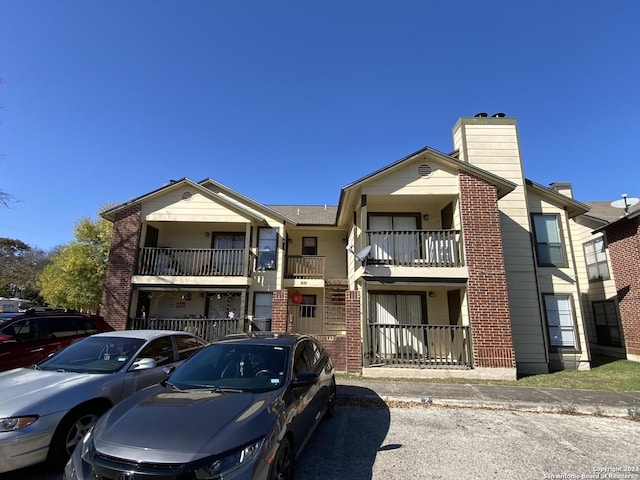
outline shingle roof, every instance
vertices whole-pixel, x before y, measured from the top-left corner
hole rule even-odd
[[[614,207],[611,206],[611,201],[595,201],[593,202],[583,202],[591,208],[587,214],[587,215],[610,223],[619,220],[623,215],[623,209]],[[640,203],[629,208],[629,214],[640,210]]]
[[[336,217],[338,206],[331,206],[323,205],[319,206],[299,205],[266,205],[271,209],[279,213],[297,224],[320,225],[334,225],[336,221]]]

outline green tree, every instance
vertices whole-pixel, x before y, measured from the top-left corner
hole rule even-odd
[[[9,297],[17,297],[32,300],[41,303],[38,293],[37,284],[37,277],[44,268],[48,261],[48,254],[43,250],[31,247],[20,240],[8,238],[0,238],[0,296]]]
[[[74,229],[75,240],[64,246],[51,255],[51,262],[43,271],[38,280],[41,295],[48,304],[59,307],[63,307],[90,312],[98,312],[104,285],[106,268],[110,246],[112,230],[112,223],[102,219],[95,221],[85,217],[78,222]]]

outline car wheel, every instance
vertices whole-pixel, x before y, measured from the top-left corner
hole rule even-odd
[[[294,459],[293,450],[290,441],[285,437],[282,441],[276,455],[276,457],[272,466],[270,478],[272,480],[289,480],[293,479],[294,467]]]
[[[334,412],[336,399],[336,387],[335,378],[332,378],[330,387],[330,391],[324,418],[328,419],[332,417]]]
[[[51,442],[47,459],[47,463],[54,467],[59,468],[63,467],[71,455],[77,444],[81,441],[83,437],[101,415],[94,409],[82,409],[64,418],[58,426],[55,432]]]

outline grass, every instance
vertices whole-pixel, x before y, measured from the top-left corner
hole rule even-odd
[[[480,384],[487,384],[511,386],[526,386],[544,388],[582,389],[591,390],[618,391],[640,391],[640,363],[608,357],[594,356],[590,370],[567,370],[546,374],[526,376],[514,381],[488,381],[458,378],[444,379],[435,378],[431,379],[412,379],[408,381],[431,383]],[[342,374],[338,377],[356,379],[361,377]],[[407,379],[396,379],[390,378],[389,381],[407,381]]]

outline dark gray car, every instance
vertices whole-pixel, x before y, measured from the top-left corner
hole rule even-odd
[[[335,400],[335,382],[333,365],[329,355],[315,339],[302,335],[252,333],[232,336],[208,346],[191,357],[165,381],[130,397],[106,413],[76,449],[65,470],[67,480],[139,478],[258,479],[290,479],[293,475],[294,462],[322,418],[332,413]]]

